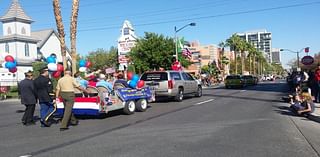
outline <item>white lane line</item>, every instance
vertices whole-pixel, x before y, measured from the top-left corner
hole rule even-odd
[[[245,92],[247,90],[242,90],[239,92]]]
[[[210,100],[203,101],[193,105],[197,106],[195,105],[199,105],[213,101],[215,99],[208,99]]]

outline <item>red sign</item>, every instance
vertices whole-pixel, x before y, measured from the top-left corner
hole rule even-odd
[[[304,56],[301,60],[302,64],[306,65],[310,65],[314,63],[314,58],[310,56]]]
[[[0,93],[7,93],[9,89],[8,86],[0,86]]]

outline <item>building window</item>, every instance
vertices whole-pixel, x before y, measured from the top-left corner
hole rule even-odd
[[[7,32],[8,35],[12,34],[11,27],[8,27]]]
[[[26,34],[26,31],[24,27],[23,27],[21,31],[21,34]]]
[[[124,28],[124,35],[129,35],[129,28],[127,27],[128,28]]]
[[[28,57],[30,56],[29,51],[29,44],[27,43],[25,43],[25,56]]]
[[[7,42],[5,45],[5,52],[9,53],[9,44]]]

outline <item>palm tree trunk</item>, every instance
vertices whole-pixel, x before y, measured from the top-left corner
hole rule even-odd
[[[249,56],[249,73],[252,74],[253,74],[252,69],[252,56]]]
[[[238,70],[237,59],[237,53],[235,51],[235,74],[238,74]]]
[[[78,14],[79,8],[79,0],[73,0],[72,3],[72,13],[71,18],[70,33],[71,47],[72,65],[72,73],[75,74],[77,70],[76,69],[77,60],[76,43],[77,25]]]
[[[253,74],[256,75],[256,58],[254,54],[253,59]]]
[[[241,55],[240,53],[241,57],[241,68],[242,72],[240,73],[244,74],[245,70],[245,61],[244,57],[245,59],[244,52],[245,51],[241,51]]]
[[[66,55],[66,50],[65,37],[64,26],[62,20],[60,4],[60,1],[58,0],[53,0],[53,5],[55,18],[58,32],[59,37],[58,38],[60,42],[60,46],[62,59],[63,63],[64,70],[66,69],[68,65],[67,66]]]

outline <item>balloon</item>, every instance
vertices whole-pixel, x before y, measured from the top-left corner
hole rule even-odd
[[[139,80],[137,84],[137,87],[140,88],[144,87],[145,82],[143,80]]]
[[[17,64],[16,60],[13,61],[14,66],[18,65]]]
[[[9,72],[14,73],[18,70],[17,69],[16,67],[9,69]]]
[[[51,56],[49,57],[47,57],[47,63],[56,63],[56,58]]]
[[[6,68],[11,69],[17,66],[15,64],[14,62],[6,62],[5,65]]]
[[[61,75],[61,71],[54,71],[52,74],[53,77],[55,78],[59,78]]]
[[[8,55],[5,57],[5,61],[8,62],[14,62],[14,58],[10,55]]]
[[[2,65],[3,68],[7,67],[5,66],[6,62],[3,62]]]
[[[49,56],[55,58],[56,60],[56,54],[53,53]]]
[[[85,65],[85,67],[89,68],[90,66],[91,68],[92,63],[89,61],[87,61]]]
[[[139,75],[135,74],[134,74],[131,80],[135,82],[138,82],[139,78]]]
[[[86,61],[82,59],[82,60],[79,61],[79,66],[81,67],[85,67],[86,65]]]
[[[137,82],[135,81],[130,81],[129,86],[132,88],[136,88],[137,84]]]
[[[53,63],[49,63],[48,66],[48,70],[51,71],[57,71],[57,64]]]
[[[130,80],[132,79],[133,75],[133,73],[131,72],[127,72],[127,79]]]
[[[79,70],[80,72],[84,72],[88,69],[85,67],[80,67]]]
[[[62,72],[64,69],[63,65],[59,64],[57,64],[57,71],[58,71]]]

